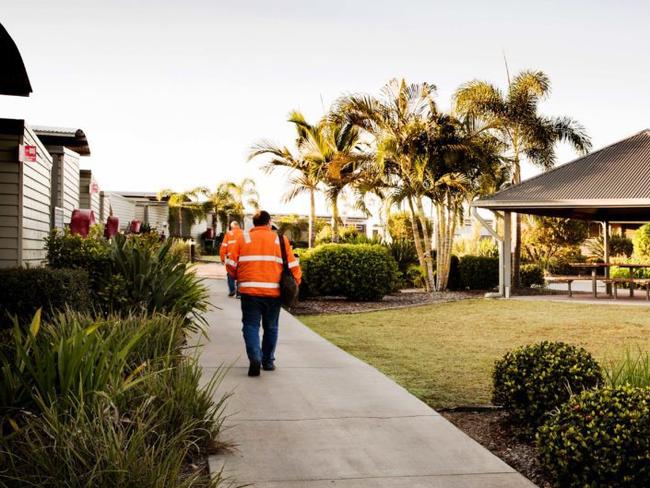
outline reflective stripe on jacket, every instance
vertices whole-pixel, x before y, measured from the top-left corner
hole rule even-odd
[[[241,228],[235,228],[227,231],[223,238],[222,243],[220,247],[220,256],[221,262],[225,264],[228,256],[228,248],[236,243],[237,238],[241,236],[242,232]]]
[[[228,247],[228,256],[226,263],[228,273],[238,280],[240,293],[257,296],[270,297],[280,297],[280,281],[282,270],[282,258],[278,235],[267,226],[260,226],[244,232],[237,240],[236,244]],[[289,268],[297,282],[300,283],[301,277],[301,271],[297,260],[294,255],[288,239],[283,235]]]

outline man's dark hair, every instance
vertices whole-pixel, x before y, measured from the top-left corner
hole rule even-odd
[[[271,216],[267,211],[263,210],[259,210],[254,214],[253,219],[253,225],[256,226],[262,226],[267,225],[269,224],[271,220]]]

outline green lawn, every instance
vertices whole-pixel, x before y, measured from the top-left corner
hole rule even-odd
[[[491,372],[495,360],[517,346],[544,340],[559,340],[584,347],[602,362],[617,358],[629,347],[648,350],[650,346],[650,307],[575,304],[535,301],[511,301],[475,299],[407,309],[347,315],[304,316],[300,319],[315,331],[345,350],[379,369],[435,408],[489,403],[491,394]]]

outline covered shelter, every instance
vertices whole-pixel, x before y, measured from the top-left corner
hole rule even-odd
[[[483,222],[476,208],[486,209],[502,215],[505,223],[502,237],[495,229],[488,228],[499,243],[500,253],[500,294],[509,298],[511,286],[512,213],[518,213],[554,217],[572,218],[603,223],[605,246],[605,261],[608,261],[608,232],[610,222],[639,222],[650,221],[650,129],[646,129],[630,137],[517,184],[504,189],[490,196],[479,199],[472,204],[475,216]]]

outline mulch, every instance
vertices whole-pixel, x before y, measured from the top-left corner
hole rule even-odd
[[[471,291],[453,292],[453,291],[429,293],[419,290],[404,290],[385,296],[381,301],[369,302],[360,302],[348,300],[342,297],[319,297],[302,300],[290,310],[293,315],[339,314],[349,314],[401,308],[447,302],[483,296],[484,292],[480,291]]]
[[[552,485],[542,471],[537,459],[537,450],[533,442],[522,439],[509,427],[507,415],[503,410],[489,410],[485,411],[441,411],[440,413],[448,420],[505,462],[541,488],[550,488]]]

